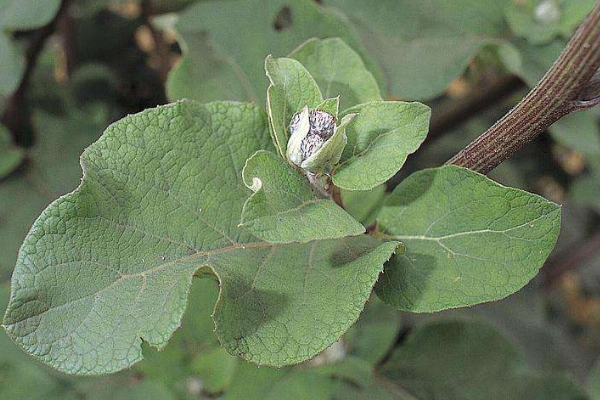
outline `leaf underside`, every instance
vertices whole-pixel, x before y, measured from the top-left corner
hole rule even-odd
[[[530,368],[521,355],[506,338],[489,325],[478,321],[459,320],[455,321],[439,321],[422,325],[408,335],[404,343],[393,351],[389,359],[381,368],[381,374],[411,394],[415,398],[427,400],[477,399],[552,400],[581,400],[586,398],[577,384],[570,379],[566,374],[549,372],[541,373]]]
[[[217,100],[253,101],[264,105],[268,81],[264,77],[264,58],[270,54],[282,58],[304,41],[314,37],[342,37],[353,49],[358,49],[364,59],[365,51],[358,41],[352,29],[345,24],[344,17],[336,10],[331,10],[311,0],[271,0],[266,2],[262,0],[246,0],[242,1],[220,1],[196,2],[180,14],[176,28],[183,39],[186,52],[184,59],[171,71],[167,84],[168,97],[173,100],[187,98],[205,102]],[[291,23],[282,30],[275,29],[274,25],[280,13],[289,13],[292,17]],[[372,61],[367,63],[372,71],[378,68]],[[227,24],[223,24],[223,15],[227,15]]]

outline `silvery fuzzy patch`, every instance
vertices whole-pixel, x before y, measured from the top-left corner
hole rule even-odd
[[[304,136],[300,145],[300,155],[298,164],[305,160],[321,148],[324,142],[332,137],[335,129],[336,120],[334,116],[326,112],[318,110],[312,110],[308,112],[305,109],[293,115],[290,125],[290,135],[294,136],[299,133],[299,129],[307,129],[303,119],[308,115],[308,131]]]

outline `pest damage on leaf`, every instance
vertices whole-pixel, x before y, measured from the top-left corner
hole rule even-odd
[[[301,166],[303,162],[318,151],[323,145],[327,141],[333,136],[336,120],[334,116],[326,112],[318,110],[309,110],[308,106],[305,106],[302,111],[293,115],[289,128],[290,134],[290,139],[288,143],[288,157],[296,166]]]
[[[280,32],[287,28],[291,26],[293,22],[292,15],[292,9],[288,6],[284,6],[278,13],[275,20],[273,24],[274,29],[278,32]]]

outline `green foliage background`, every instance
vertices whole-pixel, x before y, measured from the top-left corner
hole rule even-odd
[[[367,182],[338,177],[340,187],[369,189],[365,192],[341,191],[347,211],[367,227],[377,219],[382,226],[391,226],[404,205],[396,201],[402,192],[420,192],[424,181],[436,183],[435,173],[425,170],[407,180],[408,173],[441,164],[510,108],[548,69],[595,0],[550,1],[559,11],[558,16],[538,13],[543,0],[436,0],[326,1],[191,0],[139,2],[120,0],[74,0],[56,23],[56,33],[47,40],[30,75],[27,70],[28,44],[59,12],[61,1],[0,0],[0,113],[6,116],[24,77],[27,82],[26,98],[20,105],[28,123],[16,126],[0,125],[0,310],[8,305],[9,283],[21,243],[38,215],[53,200],[74,190],[81,180],[80,154],[114,121],[144,109],[180,99],[249,101],[263,107],[269,82],[263,71],[266,55],[298,59],[314,77],[325,99],[341,93],[341,111],[360,103],[382,100],[420,100],[432,108],[434,123],[444,110],[503,77],[517,75],[521,83],[508,95],[431,141],[409,158],[424,137],[413,137],[414,143],[393,141],[400,154],[376,152],[363,163],[402,161],[380,173],[383,178]],[[4,332],[0,333],[0,399],[182,399],[205,398],[246,399],[479,399],[561,399],[600,398],[600,367],[592,368],[600,347],[597,339],[600,319],[600,258],[592,257],[549,289],[542,284],[544,273],[517,294],[499,302],[435,314],[407,314],[385,306],[374,293],[360,317],[345,335],[313,360],[285,368],[258,367],[229,354],[219,343],[211,316],[218,294],[217,281],[195,278],[182,322],[162,352],[142,343],[143,360],[130,369],[102,377],[74,377],[51,369],[25,354]],[[571,115],[555,124],[543,137],[489,175],[498,182],[542,195],[564,206],[563,229],[556,252],[569,252],[598,228],[600,182],[598,109]],[[408,255],[395,258],[387,274],[403,274],[407,285],[399,296],[380,281],[376,294],[402,310],[430,312],[458,305],[451,276],[431,275],[432,284],[420,288]],[[358,273],[335,290],[335,300],[317,306],[334,314],[357,289],[351,285],[366,279]],[[502,297],[473,277],[463,288],[471,305]],[[434,214],[437,201],[424,196],[402,222],[418,231],[420,214]],[[477,235],[479,240],[519,255],[528,248],[522,241]],[[301,324],[294,330],[300,337],[314,334],[310,311],[299,305],[290,311]],[[515,266],[524,276],[497,276],[520,288],[538,271],[517,260]],[[454,215],[453,227],[492,215],[475,207]],[[440,246],[440,242],[391,231],[412,246]],[[271,227],[259,205],[248,216],[257,230]],[[480,256],[493,266],[507,257],[492,250]],[[462,204],[470,200],[456,187],[443,189]],[[253,305],[238,304],[233,315],[249,315]],[[542,220],[538,231],[557,229],[556,223]],[[448,167],[437,174],[459,176],[461,170]],[[432,234],[452,237],[453,231],[443,226]],[[360,178],[360,164],[353,164],[348,176]],[[280,182],[288,173],[280,165],[275,181]],[[492,205],[495,211],[507,206],[501,197]],[[352,243],[352,247],[377,248],[373,243]],[[298,50],[299,45],[313,37],[343,39],[313,40]],[[385,122],[375,114],[365,125]],[[329,290],[322,282],[314,282],[314,290]],[[149,336],[143,338],[152,344],[166,341]],[[543,208],[532,199],[530,212]],[[348,132],[360,144],[361,132]],[[185,271],[188,282],[196,270]],[[483,177],[475,185],[490,185]],[[393,176],[407,158],[403,171]],[[221,323],[234,325],[240,318]],[[544,215],[557,212],[550,206]],[[300,258],[290,249],[289,258]],[[319,233],[336,237],[322,228]],[[482,227],[468,226],[476,233]]]

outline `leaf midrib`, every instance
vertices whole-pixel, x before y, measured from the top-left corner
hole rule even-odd
[[[376,143],[389,136],[393,136],[399,132],[420,125],[416,121],[408,124],[400,126],[378,134],[377,137],[370,141],[365,148],[357,153],[359,144],[357,140],[355,143],[352,151],[352,155],[340,163],[336,168],[338,170],[345,165],[353,162],[357,159],[363,157],[365,154],[374,149],[380,149],[390,147],[396,147],[398,143],[395,143],[382,146],[377,146]],[[410,147],[407,151],[407,156],[415,152],[418,147],[425,137],[421,138],[417,144]]]
[[[384,235],[384,237],[400,240],[419,240],[434,241],[438,242],[456,237],[490,233],[505,234],[508,232],[524,227],[533,223],[545,217],[549,216],[552,212],[556,212],[558,210],[553,210],[553,211],[542,215],[534,219],[513,227],[502,230],[485,229],[470,231],[460,232],[439,236],[413,235]],[[515,238],[521,240],[530,240],[523,238]]]
[[[114,281],[97,292],[86,295],[48,308],[37,314],[29,315],[24,319],[13,321],[9,324],[2,324],[3,327],[11,326],[41,315],[47,312],[90,297],[99,295],[110,288],[125,280],[141,277],[145,278],[149,275],[153,273],[172,266],[191,261],[197,258],[206,257],[205,262],[208,263],[212,256],[239,249],[254,248],[278,247],[274,244],[265,242],[254,242],[250,243],[238,243],[228,246],[208,251],[199,251],[151,268],[138,273],[130,274],[120,273],[119,278]],[[74,260],[66,263],[62,263],[62,265],[71,263],[84,262],[93,262],[88,260]]]

